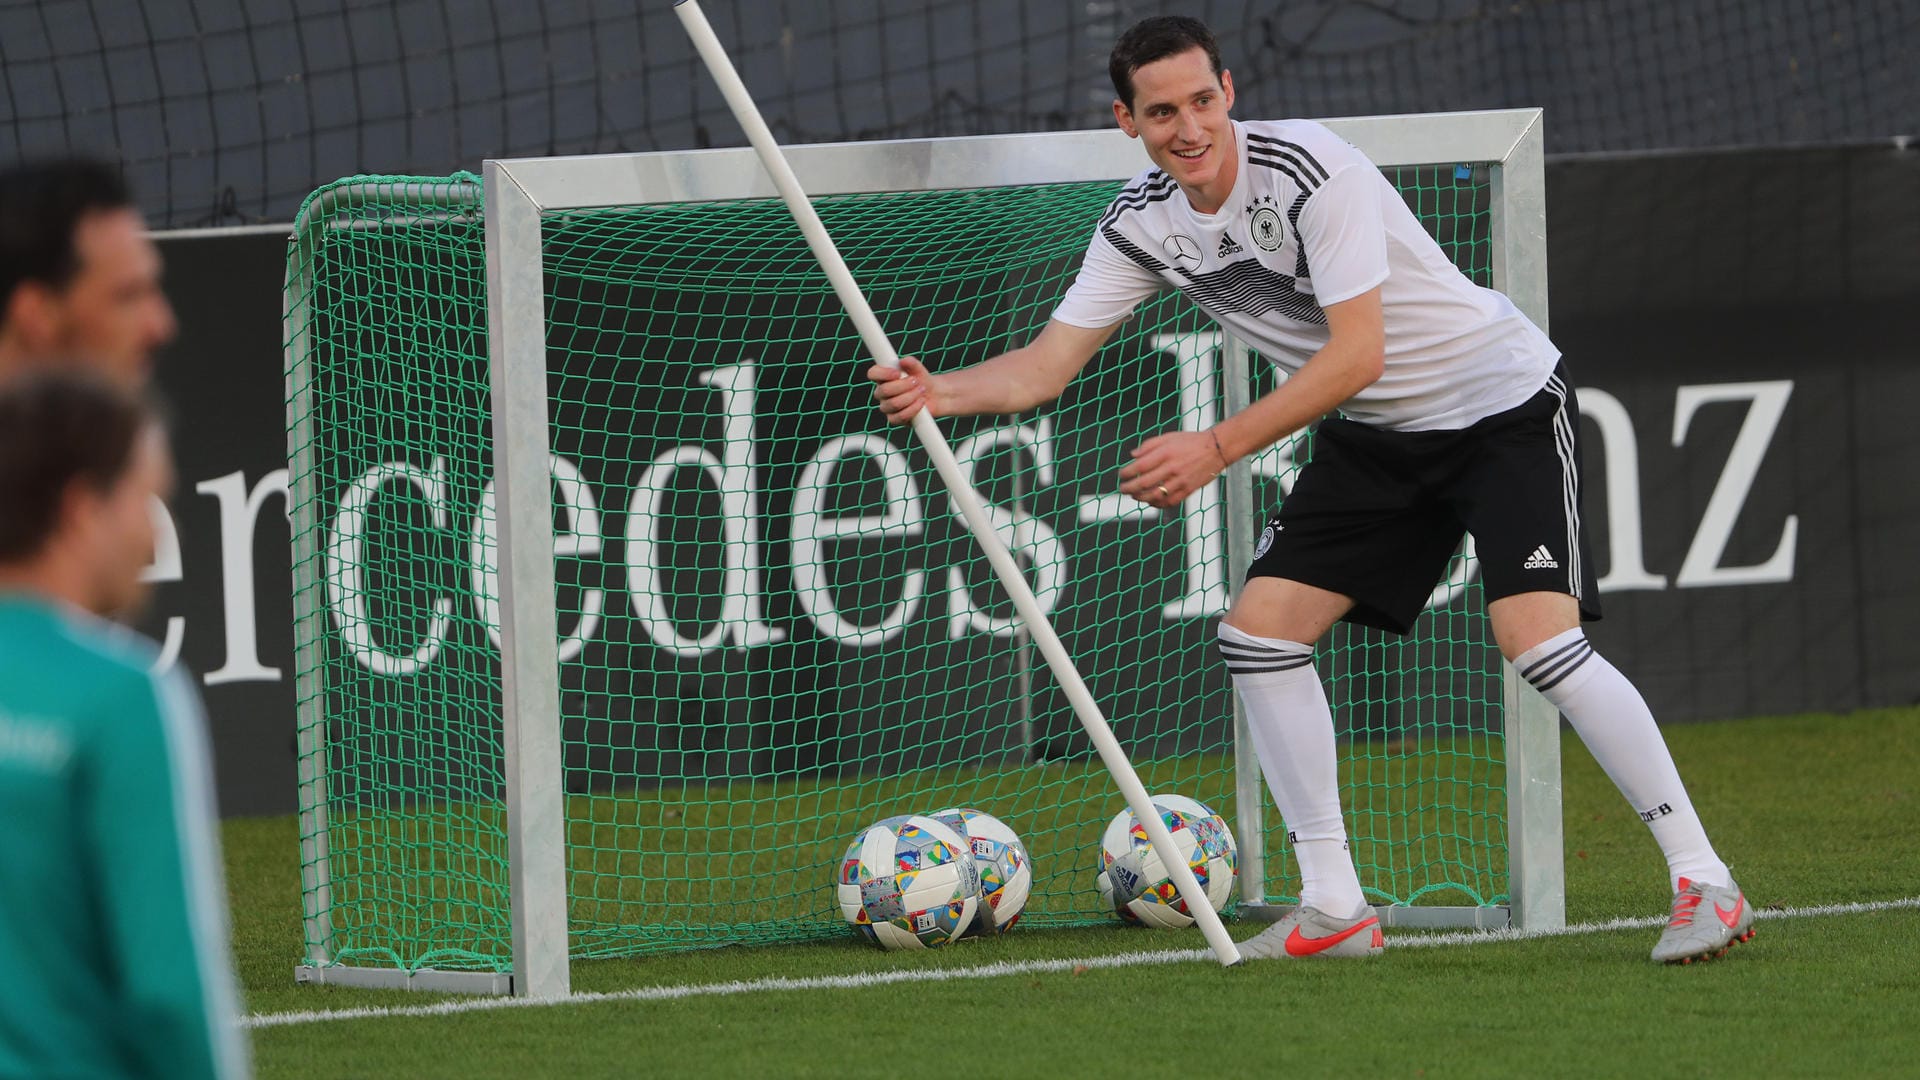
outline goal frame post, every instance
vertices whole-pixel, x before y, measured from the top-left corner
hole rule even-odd
[[[569,993],[567,874],[550,490],[542,215],[548,211],[780,197],[753,150],[744,148],[487,160],[484,167],[489,366],[493,405],[493,475],[498,479],[503,703],[513,954],[511,975],[347,967],[318,954],[298,971],[302,981],[552,997]],[[1474,163],[1490,169],[1492,282],[1545,331],[1548,325],[1542,113],[1533,108],[1327,119],[1324,123],[1384,168]],[[1139,145],[1117,129],[802,145],[782,148],[810,197],[1125,180],[1147,164]],[[1558,712],[1502,661],[1510,899],[1505,907],[1382,907],[1382,922],[1409,927],[1552,929],[1565,923]],[[1251,465],[1243,460],[1225,476],[1229,588],[1243,582],[1255,520],[1267,509],[1254,503]],[[1238,820],[1260,820],[1263,795],[1259,769],[1236,694],[1233,747]],[[1243,906],[1252,917],[1272,917],[1285,909],[1264,905],[1264,829],[1242,827],[1239,841]],[[325,844],[325,724],[302,712],[301,783],[318,797],[318,843]],[[288,426],[295,454],[310,402],[311,365],[305,345],[288,335]],[[1224,334],[1220,357],[1228,410],[1244,406],[1250,384],[1248,348]],[[328,927],[311,897],[328,886],[324,847],[306,870],[309,939],[324,950]],[[296,618],[316,649],[325,614],[297,606]]]

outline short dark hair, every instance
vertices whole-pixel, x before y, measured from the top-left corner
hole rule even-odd
[[[132,194],[116,167],[98,160],[70,159],[22,165],[0,172],[0,319],[4,316],[15,292],[26,281],[38,282],[57,289],[68,284],[80,267],[73,239],[78,225],[90,213],[133,208]]]
[[[104,493],[123,478],[133,459],[135,444],[143,431],[161,420],[156,406],[140,395],[91,375],[62,372],[21,376],[0,386],[0,563],[18,562],[40,554],[56,529],[62,500],[76,480]]]
[[[1209,28],[1199,20],[1183,16],[1156,16],[1139,21],[1123,33],[1113,48],[1109,63],[1109,73],[1117,96],[1131,111],[1134,97],[1132,74],[1141,67],[1197,47],[1204,50],[1216,79],[1220,76],[1223,66],[1217,40]]]

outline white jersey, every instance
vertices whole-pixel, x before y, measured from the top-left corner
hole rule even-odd
[[[1290,375],[1330,340],[1324,308],[1381,286],[1385,341],[1384,374],[1340,407],[1350,419],[1393,430],[1457,429],[1522,403],[1544,386],[1560,354],[1547,338],[1505,295],[1477,286],[1459,272],[1370,159],[1317,122],[1287,120],[1233,122],[1239,166],[1232,193],[1214,215],[1197,213],[1173,178],[1154,168],[1129,181],[1098,224],[1077,278],[1052,317],[1073,326],[1096,328],[1120,322],[1143,300],[1168,285],[1180,289],[1210,316]]]

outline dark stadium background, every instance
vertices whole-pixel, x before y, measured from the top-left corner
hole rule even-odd
[[[1605,573],[1614,517],[1637,513],[1645,568],[1666,586],[1610,592],[1595,637],[1637,680],[1664,721],[1920,702],[1920,639],[1907,626],[1920,592],[1920,446],[1905,415],[1919,398],[1920,212],[1920,7],[1902,2],[1532,3],[1384,0],[1374,3],[818,3],[712,0],[706,7],[783,140],[826,141],[1095,127],[1110,122],[1103,54],[1120,27],[1162,9],[1197,13],[1219,31],[1239,89],[1239,117],[1545,107],[1552,329],[1580,384],[1612,394],[1630,417],[1638,463],[1638,506],[1612,506],[1599,433],[1590,421],[1588,510]],[[665,4],[175,0],[48,2],[0,7],[0,162],[81,151],[121,161],[162,239],[183,334],[162,360],[161,381],[179,413],[181,581],[161,584],[148,630],[182,618],[182,660],[207,682],[227,813],[293,810],[291,626],[283,500],[266,496],[250,529],[239,497],[285,466],[280,300],[287,224],[314,186],[356,172],[444,174],[490,157],[675,149],[743,141]],[[1783,381],[1792,388],[1731,529],[1719,566],[1763,563],[1795,517],[1797,546],[1787,580],[1683,587],[1676,579],[1748,410],[1740,400],[1702,406],[1679,441],[1673,419],[1680,388]]]

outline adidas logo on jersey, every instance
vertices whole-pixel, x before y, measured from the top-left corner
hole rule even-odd
[[[1523,564],[1523,569],[1531,570],[1538,569],[1558,569],[1560,565],[1545,546],[1541,545],[1535,549]]]
[[[1234,241],[1230,234],[1223,234],[1215,256],[1223,259],[1232,255],[1242,253],[1244,249]]]

